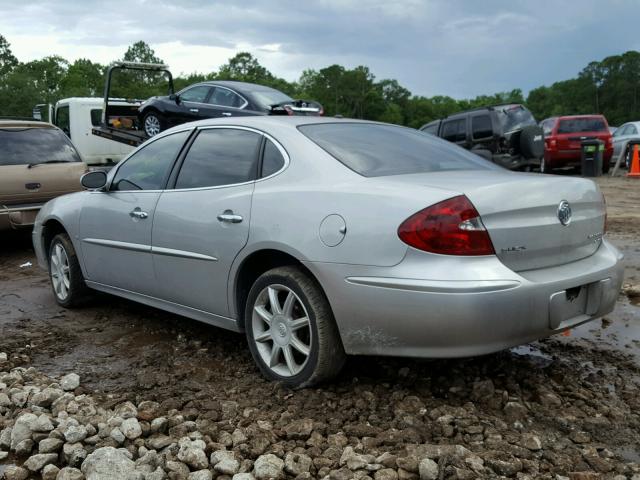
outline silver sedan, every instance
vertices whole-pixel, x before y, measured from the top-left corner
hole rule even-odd
[[[60,197],[46,204],[38,216],[32,236],[40,266],[48,270],[57,303],[70,308],[84,301],[91,289],[114,294],[230,330],[245,332],[251,353],[265,377],[293,386],[307,386],[332,377],[339,371],[348,353],[424,357],[459,357],[489,353],[558,333],[611,312],[622,282],[621,254],[604,238],[605,210],[602,193],[591,180],[561,176],[515,173],[500,168],[448,142],[412,129],[372,122],[304,117],[248,117],[207,120],[170,129],[148,141],[108,173],[91,171],[82,178],[87,191]]]
[[[614,151],[610,162],[615,162],[624,149],[624,156],[622,165],[624,165],[628,168],[630,167],[631,159],[631,153],[630,149],[627,145],[629,141],[640,141],[640,122],[630,122],[624,124],[617,128],[612,137]]]

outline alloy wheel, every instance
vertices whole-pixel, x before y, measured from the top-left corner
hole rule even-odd
[[[251,327],[256,348],[264,364],[275,373],[282,377],[290,377],[299,374],[308,362],[312,347],[312,330],[310,320],[306,309],[303,303],[293,290],[283,285],[277,284],[272,284],[263,289],[257,297],[253,307]]]
[[[66,300],[69,294],[70,284],[70,273],[69,260],[66,252],[64,248],[60,243],[56,243],[53,248],[50,257],[50,263],[51,277],[55,294],[62,301]]]
[[[151,114],[146,117],[144,121],[145,133],[150,137],[157,135],[160,131],[161,127],[160,122],[157,116]]]

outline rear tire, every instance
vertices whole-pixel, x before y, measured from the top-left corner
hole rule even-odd
[[[69,237],[66,233],[62,233],[55,236],[51,241],[48,255],[49,273],[53,292],[57,303],[62,306],[67,308],[71,308],[79,306],[87,300],[89,296],[89,289],[86,285],[77,257],[75,250]]]
[[[165,118],[158,112],[154,111],[150,111],[144,115],[143,120],[143,129],[145,134],[149,137],[153,137],[161,132],[166,129],[167,123]]]
[[[269,270],[258,278],[250,290],[245,310],[245,326],[247,339],[250,351],[261,372],[267,379],[281,382],[289,387],[304,388],[333,378],[340,372],[346,358],[339,333],[329,304],[319,284],[299,268],[292,265]]]

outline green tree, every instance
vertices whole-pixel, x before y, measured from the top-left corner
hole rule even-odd
[[[102,96],[104,85],[104,67],[98,63],[94,63],[87,59],[78,59],[68,67],[66,74],[61,81],[61,95],[64,97],[84,96],[89,97]]]
[[[14,67],[18,65],[18,60],[13,54],[10,48],[10,45],[4,36],[0,35],[0,78],[8,74]]]

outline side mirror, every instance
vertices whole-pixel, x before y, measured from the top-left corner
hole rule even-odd
[[[81,177],[81,183],[83,187],[89,190],[99,190],[105,187],[107,182],[107,175],[104,171],[96,170],[97,171],[92,171],[85,174]]]
[[[170,96],[169,94],[169,99],[175,101],[176,104],[179,104],[180,102],[180,98],[178,94],[171,94]]]

